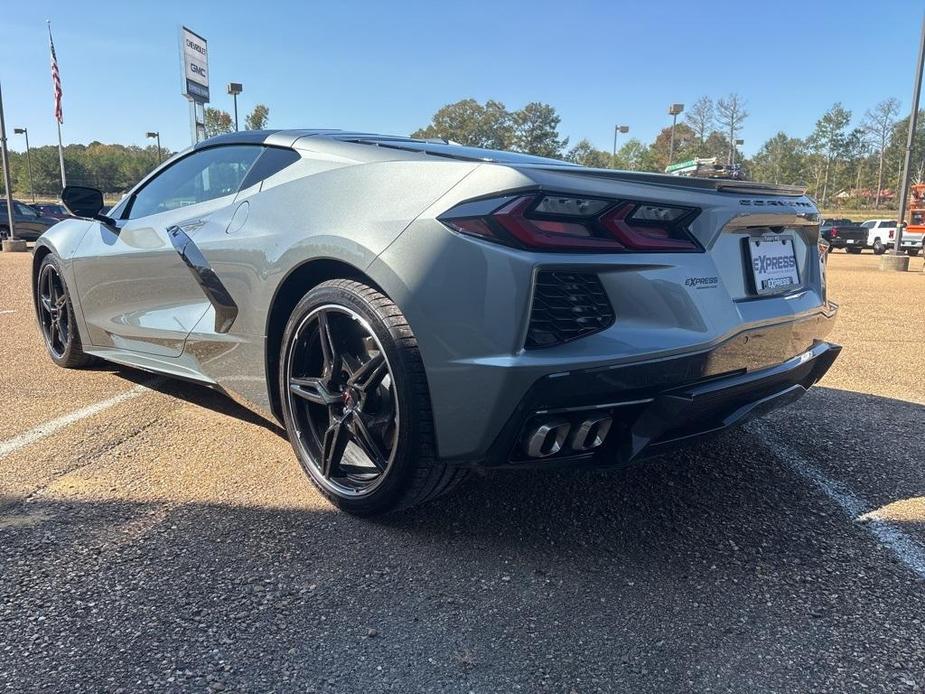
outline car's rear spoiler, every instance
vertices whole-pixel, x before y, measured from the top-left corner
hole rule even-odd
[[[799,197],[805,194],[806,188],[799,186],[772,184],[724,179],[701,178],[642,172],[578,167],[565,165],[561,166],[532,165],[528,168],[537,168],[569,175],[591,176],[631,182],[703,190],[708,190],[738,194]]]

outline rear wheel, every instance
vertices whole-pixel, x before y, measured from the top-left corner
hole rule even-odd
[[[4,240],[8,239],[10,235],[9,232],[9,228],[5,225],[0,225],[0,240]]]
[[[283,335],[279,379],[282,408],[288,436],[303,468],[318,490],[340,509],[359,515],[371,515],[419,504],[444,493],[461,480],[466,471],[436,462],[432,415],[424,369],[411,328],[396,305],[378,291],[366,285],[351,280],[332,280],[315,287],[300,301],[290,317]]]
[[[848,247],[847,246],[846,251],[851,254],[859,254],[864,250],[860,247]]]
[[[81,368],[92,364],[96,359],[83,351],[75,320],[73,306],[58,263],[54,256],[49,254],[42,260],[37,279],[35,292],[37,313],[47,352],[53,361],[59,366],[66,368]]]
[[[918,255],[920,250],[919,248],[908,248],[907,251],[908,255],[913,257]]]
[[[873,252],[877,255],[881,255],[885,252],[886,248],[882,242],[882,241],[879,237],[874,240],[872,248],[873,248]]]

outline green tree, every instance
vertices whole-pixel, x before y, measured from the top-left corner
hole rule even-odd
[[[611,168],[613,164],[613,158],[611,153],[602,150],[596,149],[588,139],[583,138],[570,150],[566,156],[567,160],[583,166],[594,168]]]
[[[814,152],[816,161],[816,179],[815,192],[819,197],[822,208],[827,205],[830,179],[833,169],[837,170],[839,160],[847,155],[849,147],[848,135],[846,131],[851,119],[851,112],[843,107],[840,102],[836,102],[817,122],[813,132],[809,139],[809,144]]]
[[[522,109],[513,114],[513,149],[540,156],[557,158],[562,156],[563,149],[567,146],[569,138],[560,139],[558,129],[560,118],[552,106],[538,102],[530,102]]]
[[[261,104],[257,104],[245,120],[245,128],[248,130],[262,130],[267,128],[269,117],[269,108],[265,105]]]
[[[879,209],[883,185],[885,157],[891,136],[895,128],[900,106],[898,99],[891,97],[877,104],[874,108],[867,111],[865,115],[863,126],[872,142],[877,154],[877,178],[875,200],[874,206]]]
[[[232,132],[234,128],[232,116],[228,112],[218,109],[210,107],[206,107],[204,111],[204,122],[205,134],[207,138],[226,133]]]
[[[764,143],[749,163],[750,172],[755,180],[773,183],[794,184],[802,183],[805,179],[805,146],[801,139],[789,137],[785,132],[781,131]]]
[[[631,138],[624,143],[620,148],[617,153],[615,164],[615,168],[626,170],[655,170],[654,167],[650,169],[650,163],[652,158],[650,154],[650,148],[636,138]]]
[[[430,138],[437,138],[469,146],[497,149],[510,149],[513,135],[511,115],[503,103],[490,99],[483,105],[471,98],[446,105],[435,113],[429,125],[412,133],[412,137],[425,139]]]

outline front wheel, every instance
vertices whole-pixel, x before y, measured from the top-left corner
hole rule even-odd
[[[874,254],[878,255],[882,255],[886,250],[885,246],[880,238],[876,238],[872,246]]]
[[[359,515],[372,515],[415,505],[440,495],[461,480],[464,470],[440,464],[436,459],[433,420],[424,368],[412,330],[396,305],[379,291],[356,281],[334,280],[322,283],[307,293],[292,312],[283,335],[279,379],[282,408],[287,434],[305,472],[321,493],[342,510]]]
[[[859,254],[864,250],[860,247],[848,247],[847,246],[846,251],[851,254]]]
[[[908,255],[914,257],[918,255],[920,250],[919,248],[908,248],[907,251]]]
[[[37,277],[35,291],[35,300],[38,319],[48,354],[57,365],[66,368],[81,368],[91,365],[96,359],[83,351],[77,328],[72,302],[57,261],[53,255],[49,254],[42,260]]]

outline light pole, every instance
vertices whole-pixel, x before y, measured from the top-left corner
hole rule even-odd
[[[239,128],[238,123],[237,95],[243,92],[243,84],[231,82],[227,86],[227,91],[229,95],[232,95],[234,103],[234,115],[235,131],[237,132]]]
[[[673,118],[670,138],[669,159],[668,163],[670,166],[673,162],[674,144],[675,131],[677,116],[684,111],[684,104],[676,103],[670,105],[668,112]]]
[[[881,255],[880,270],[908,271],[909,257],[901,249],[901,245],[909,188],[909,177],[912,153],[916,128],[923,73],[923,65],[925,65],[925,14],[923,14],[918,59],[916,70],[907,139],[906,147],[904,155],[902,175],[900,183],[900,194],[898,215],[893,250]]]
[[[14,134],[23,134],[25,137],[27,160],[27,164],[30,182],[30,192],[33,205],[36,201],[35,197],[33,171],[31,161],[31,152],[29,144],[28,133],[27,128],[14,128]]]
[[[742,139],[737,139],[733,141],[731,157],[732,167],[734,167],[736,163],[736,153],[737,147],[743,145],[745,141]]]
[[[629,127],[625,125],[615,125],[614,128],[613,153],[612,156],[612,165],[615,169],[616,165],[617,141],[619,132],[625,134],[629,131]]]
[[[161,163],[162,159],[159,131],[150,131],[146,133],[146,138],[151,139],[156,139],[157,145],[157,161],[158,165]]]

